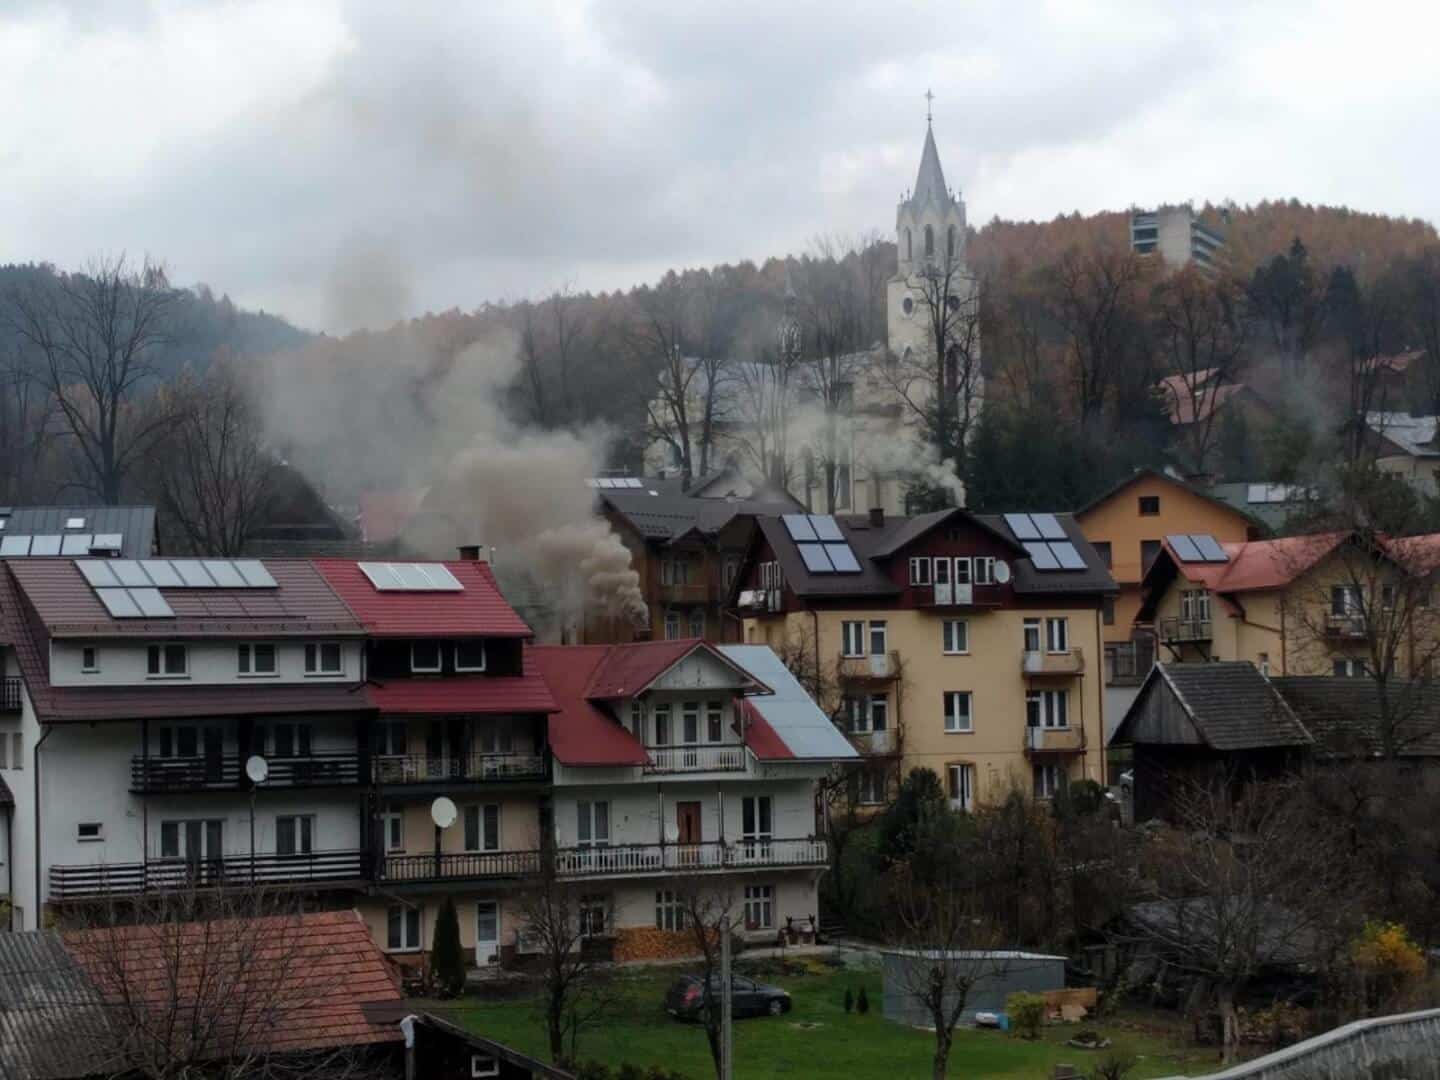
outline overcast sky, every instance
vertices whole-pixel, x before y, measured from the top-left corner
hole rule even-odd
[[[972,224],[1166,201],[1286,197],[1440,219],[1437,140],[1439,6],[1382,3],[1079,3],[732,0],[455,2],[0,0],[0,261],[46,260],[70,268],[98,253],[149,252],[167,262],[177,283],[200,283],[314,329],[341,330],[432,310],[539,294],[567,283],[583,291],[625,287],[676,268],[802,251],[815,234],[893,228],[895,199],[912,183],[924,132],[925,89],[934,88],[935,129],[948,182],[965,194]]]

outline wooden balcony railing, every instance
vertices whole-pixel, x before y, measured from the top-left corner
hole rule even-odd
[[[461,781],[483,782],[490,781],[511,781],[544,779],[548,774],[544,755],[521,753],[474,753],[469,755],[380,755],[375,758],[373,767],[376,782],[387,785],[398,785]]]
[[[6,676],[0,679],[0,714],[21,712],[22,707],[22,679],[17,676]]]
[[[364,878],[364,860],[359,850],[337,850],[295,854],[256,853],[209,859],[153,859],[146,862],[55,866],[50,867],[50,898],[55,901],[193,888],[237,887],[355,882]]]
[[[384,856],[380,865],[379,880],[392,883],[514,878],[539,873],[541,854],[537,851],[498,851],[494,852],[448,852],[421,854],[394,854]]]
[[[1212,628],[1210,619],[1171,617],[1159,621],[1159,636],[1163,641],[1175,643],[1210,641],[1212,636]]]
[[[1055,676],[1068,677],[1082,675],[1086,669],[1083,650],[1079,647],[1059,652],[1039,651],[1022,651],[1022,674],[1029,676]]]
[[[747,751],[743,745],[689,745],[664,747],[647,746],[646,750],[650,760],[644,767],[646,773],[672,773],[744,771],[747,766]]]
[[[205,757],[133,757],[131,769],[131,791],[138,793],[171,793],[234,790],[247,785],[238,755],[227,755]],[[266,789],[341,786],[355,785],[361,782],[360,758],[357,753],[349,751],[315,753],[301,757],[265,757],[270,771],[262,786]]]

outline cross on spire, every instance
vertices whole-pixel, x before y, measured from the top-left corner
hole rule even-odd
[[[932,104],[934,96],[930,89],[927,88],[927,91],[925,95],[927,102],[927,125],[931,125],[933,121],[932,112]]]

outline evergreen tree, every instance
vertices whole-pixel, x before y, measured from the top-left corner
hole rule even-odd
[[[434,933],[431,960],[431,968],[440,997],[458,997],[464,990],[466,975],[466,966],[461,942],[458,918],[453,899],[447,895],[441,908]]]

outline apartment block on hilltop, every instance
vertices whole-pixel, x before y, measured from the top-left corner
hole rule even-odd
[[[1099,557],[1069,516],[1045,514],[978,515],[957,509],[908,518],[794,515],[763,517],[733,594],[749,643],[769,645],[805,678],[869,763],[854,781],[853,800],[861,806],[882,804],[892,796],[902,771],[925,766],[941,776],[957,809],[1001,798],[1015,787],[1046,798],[1074,779],[1104,780],[1101,683],[1095,665],[1101,652],[1101,613],[1116,587]]]
[[[1221,231],[1205,223],[1188,204],[1149,211],[1136,210],[1131,212],[1131,249],[1140,254],[1158,253],[1170,267],[1178,268],[1192,262],[1208,271],[1217,269],[1227,240]]]

